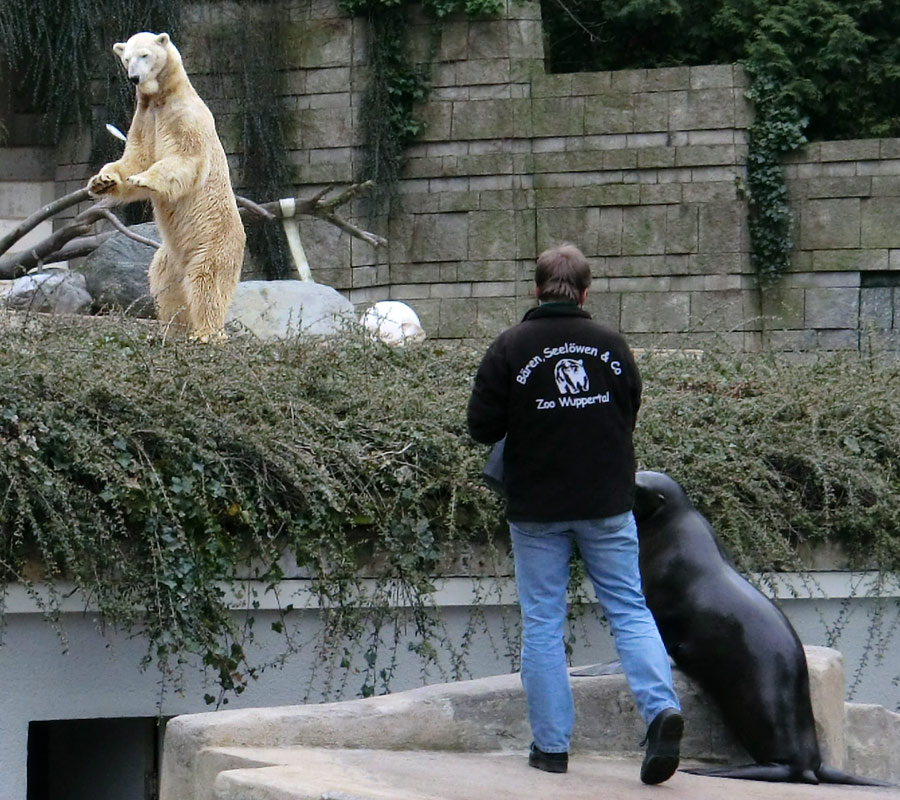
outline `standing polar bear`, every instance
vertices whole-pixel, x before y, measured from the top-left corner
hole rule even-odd
[[[189,329],[191,337],[203,341],[224,338],[224,319],[240,276],[246,237],[230,182],[227,160],[216,132],[213,116],[188,79],[179,53],[167,33],[140,32],[113,48],[136,87],[136,107],[122,158],[104,166],[86,185],[92,196],[108,198],[119,204],[150,198],[162,242],[149,267],[149,286],[157,306],[157,316],[164,324],[174,322]]]

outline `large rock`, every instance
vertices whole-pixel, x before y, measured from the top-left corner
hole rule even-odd
[[[92,299],[86,287],[84,276],[67,270],[53,270],[46,272],[27,275],[14,281],[6,295],[6,303],[9,308],[20,311],[85,314],[90,311]]]
[[[317,283],[294,280],[276,281],[244,281],[239,284],[226,319],[226,327],[232,331],[244,329],[263,339],[289,338],[301,332],[306,334],[325,335],[333,334],[356,322],[352,303],[331,287]]]
[[[895,783],[900,782],[900,721],[900,715],[879,705],[847,703],[845,737],[847,752],[845,768],[855,774]]]
[[[85,276],[87,289],[92,297],[94,310],[115,309],[123,310],[130,315],[155,319],[155,307],[150,295],[147,275],[150,262],[155,252],[154,248],[140,243],[120,233],[116,233],[91,253],[77,270]],[[154,222],[132,226],[131,231],[155,241],[160,241],[160,235]]]

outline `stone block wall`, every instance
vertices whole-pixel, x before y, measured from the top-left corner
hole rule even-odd
[[[779,348],[802,349],[900,349],[900,158],[900,139],[887,139],[813,143],[791,157],[786,166],[796,220],[792,271],[766,298],[768,310],[783,320],[785,330],[773,334],[773,341]]]
[[[0,147],[0,238],[8,233],[39,208],[55,199],[56,188],[51,161],[52,152],[48,148],[32,147]],[[48,220],[41,223],[12,247],[9,252],[19,252],[27,249],[52,233],[53,223]]]
[[[389,238],[389,247],[377,250],[318,220],[302,219],[301,234],[316,279],[340,290],[360,306],[381,299],[403,299],[417,310],[430,337],[487,338],[518,319],[531,302],[530,287],[534,258],[544,248],[566,239],[580,245],[592,264],[595,280],[587,305],[597,318],[623,331],[635,346],[708,346],[722,340],[740,349],[852,349],[868,343],[898,348],[895,322],[900,271],[900,229],[893,222],[900,207],[900,139],[813,144],[788,160],[787,173],[797,218],[793,269],[775,289],[760,294],[750,266],[744,179],[751,107],[745,97],[747,78],[733,65],[550,75],[544,69],[540,3],[508,1],[505,13],[496,19],[451,18],[440,25],[414,14],[409,33],[419,61],[430,64],[431,92],[416,114],[427,126],[411,148],[390,218],[363,219],[364,205],[355,207],[356,222]],[[285,0],[276,43],[284,64],[277,83],[297,195],[307,196],[327,184],[346,184],[359,175],[362,160],[361,103],[368,76],[366,22],[341,15],[336,0]],[[194,83],[214,111],[241,190],[239,120],[235,113],[235,75],[212,75],[213,30],[239,7],[224,3],[190,5],[179,43]],[[84,131],[69,136],[56,155],[57,193],[81,186],[90,172]]]

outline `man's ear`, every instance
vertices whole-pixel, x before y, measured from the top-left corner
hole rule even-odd
[[[115,55],[121,58],[125,50],[126,44],[121,42],[119,43],[115,43],[112,48]]]
[[[164,32],[157,35],[155,40],[159,45],[165,46],[169,44],[170,38],[169,34]]]

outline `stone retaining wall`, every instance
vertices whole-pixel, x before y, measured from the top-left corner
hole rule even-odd
[[[744,96],[748,79],[732,65],[553,75],[545,74],[539,2],[510,2],[503,17],[491,20],[449,19],[439,30],[425,17],[412,20],[411,39],[422,62],[432,53],[431,94],[418,113],[428,126],[411,149],[392,218],[361,220],[363,225],[389,236],[389,247],[380,252],[317,220],[303,220],[301,230],[315,278],[341,290],[357,305],[392,297],[412,304],[432,338],[490,337],[519,318],[532,301],[529,293],[534,255],[555,242],[569,239],[582,247],[593,265],[595,284],[587,305],[596,317],[622,330],[635,346],[708,346],[721,339],[740,349],[855,349],[861,346],[900,347],[895,321],[900,270],[900,140],[815,143],[790,159],[786,169],[797,214],[795,266],[777,289],[760,296],[750,267],[744,175],[751,108]],[[277,46],[285,63],[281,79],[289,155],[301,197],[327,184],[351,182],[361,162],[361,100],[366,78],[367,25],[340,14],[335,0],[287,1]],[[210,75],[210,40],[205,33],[235,9],[227,3],[191,7],[179,44],[198,89],[215,111],[226,147],[234,154],[239,140],[232,79]],[[72,134],[57,153],[57,192],[81,186],[89,171],[85,137]],[[241,181],[238,159],[232,156],[238,188]]]

